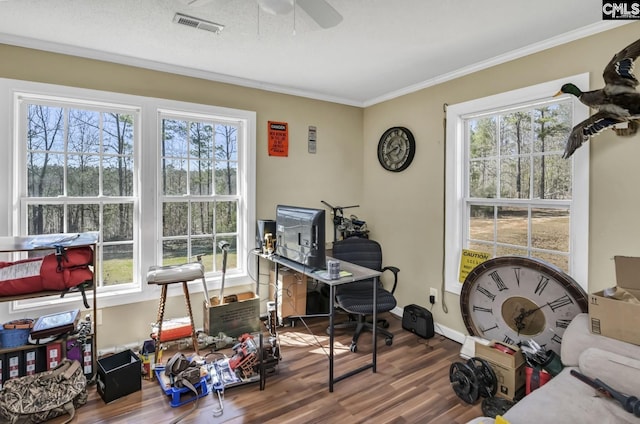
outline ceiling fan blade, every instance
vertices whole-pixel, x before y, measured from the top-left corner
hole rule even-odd
[[[296,2],[300,7],[303,10],[322,28],[330,28],[339,24],[343,19],[340,13],[324,0],[297,0]]]
[[[180,2],[188,6],[195,7],[200,7],[212,2],[213,0],[177,0]]]
[[[293,0],[258,0],[258,4],[262,10],[268,13],[275,15],[283,15],[288,13],[292,11],[294,6]]]

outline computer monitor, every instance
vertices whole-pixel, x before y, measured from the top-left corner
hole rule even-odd
[[[325,269],[325,210],[296,206],[278,205],[276,209],[276,253],[280,256],[314,269]]]

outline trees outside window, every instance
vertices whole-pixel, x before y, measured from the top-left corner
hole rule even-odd
[[[21,200],[26,218],[26,231],[27,235],[95,231],[101,231],[101,276],[98,280],[102,286],[133,282],[134,238],[134,145],[136,138],[136,122],[139,118],[139,112],[113,108],[109,111],[94,110],[60,102],[53,103],[25,101],[23,106],[26,113],[26,138],[21,145],[26,155],[26,194]]]
[[[99,296],[106,296],[101,304],[108,306],[157,298],[145,282],[148,267],[203,260],[211,289],[221,277],[222,253],[218,247],[220,241],[229,242],[227,264],[229,285],[248,282],[248,252],[255,244],[255,112],[158,99],[12,80],[0,79],[0,116],[14,116],[14,121],[0,119],[4,124],[13,126],[13,142],[5,158],[0,158],[0,171],[14,183],[0,188],[0,195],[14,199],[13,215],[9,227],[0,220],[0,227],[5,234],[26,235],[96,231],[100,233],[97,255],[96,278]],[[51,299],[19,300],[18,308],[46,306]],[[199,281],[194,287],[194,292],[202,287]]]
[[[237,268],[238,208],[240,197],[237,186],[238,174],[238,124],[226,122],[191,121],[167,116],[162,116],[162,152],[160,162],[162,177],[163,238],[162,247],[164,265],[184,262],[186,258],[195,257],[203,261],[206,271],[220,271],[222,264],[222,251],[216,247],[221,240],[229,243],[227,263],[227,269]]]
[[[551,98],[562,84],[556,81],[453,106],[447,108],[447,208],[445,265],[447,289],[456,293],[460,292],[459,263],[462,248],[489,253],[490,257],[517,255],[542,259],[573,275],[586,288],[586,257],[588,238],[588,148],[579,149],[580,155],[570,160],[562,159],[565,143],[573,126],[585,118],[588,111],[571,97]]]

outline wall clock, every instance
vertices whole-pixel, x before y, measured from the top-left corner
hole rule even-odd
[[[378,159],[381,165],[387,170],[394,172],[400,172],[407,168],[411,163],[415,154],[415,140],[411,131],[404,127],[392,127],[385,131],[381,137],[378,144]]]
[[[574,279],[559,269],[538,259],[514,256],[505,256],[491,259],[475,267],[467,276],[463,284],[460,299],[460,304],[463,320],[470,335],[517,345],[521,342],[534,340],[547,350],[553,350],[556,354],[560,354],[560,347],[565,329],[576,315],[588,311],[587,295]]]

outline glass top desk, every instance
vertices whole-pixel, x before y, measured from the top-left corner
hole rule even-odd
[[[326,270],[313,270],[301,264],[276,255],[264,255],[255,250],[254,252],[259,258],[263,258],[275,264],[275,281],[278,282],[278,273],[279,265],[281,265],[303,274],[320,282],[326,284],[329,288],[329,312],[326,314],[315,314],[310,316],[329,316],[329,391],[333,393],[333,388],[334,384],[346,378],[371,368],[375,374],[376,370],[377,353],[376,326],[374,325],[372,329],[372,357],[370,362],[360,367],[347,372],[339,376],[334,376],[334,338],[335,290],[336,286],[363,280],[374,279],[373,290],[373,303],[377,304],[377,287],[381,273],[372,269],[366,268],[349,262],[338,260],[340,264],[340,271],[346,271],[352,275],[333,280],[329,279]],[[377,311],[374,307],[372,320],[377,323]],[[328,256],[327,259],[337,260]]]

